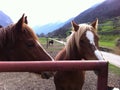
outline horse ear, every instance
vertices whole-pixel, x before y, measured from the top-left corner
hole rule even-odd
[[[27,16],[25,16],[25,23],[28,24]]]
[[[22,16],[16,24],[16,29],[17,31],[21,31],[23,26],[24,20],[25,22],[24,13]]]
[[[96,30],[97,30],[98,26],[98,18],[90,25]]]
[[[71,23],[74,31],[78,31],[79,27],[73,20]]]

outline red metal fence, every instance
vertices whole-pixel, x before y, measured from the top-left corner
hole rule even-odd
[[[107,86],[108,70],[108,62],[106,61],[97,61],[93,60],[95,61],[21,61],[13,62],[15,61],[5,62],[0,62],[0,72],[33,72],[48,71],[60,71],[58,70],[63,71],[78,70],[97,70],[98,72],[97,90],[107,90]]]

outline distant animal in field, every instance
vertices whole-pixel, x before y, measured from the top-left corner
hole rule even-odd
[[[107,90],[120,90],[119,88],[111,87],[109,85]]]
[[[31,28],[27,25],[28,22],[26,17],[23,15],[18,21],[17,23],[9,25],[9,26],[3,28],[2,26],[0,29],[0,60],[5,61],[25,61],[23,60],[32,61],[38,61],[47,60],[52,61],[53,59],[46,51],[39,42],[38,39],[38,38]]]
[[[3,28],[2,24],[1,26],[0,24],[0,28]]]
[[[98,42],[99,40],[98,34],[97,33],[98,19],[96,20],[89,25],[90,24],[78,24],[80,25],[76,24],[73,20],[71,23],[73,28],[71,35],[67,38],[67,42],[65,47],[59,52],[55,58],[56,61],[65,60],[104,60],[104,59],[101,53],[98,48],[99,48]],[[56,89],[57,90],[82,90],[83,84],[84,84],[85,76],[85,71],[74,71],[70,70],[72,71],[57,71],[55,75],[54,76],[54,81]]]
[[[49,40],[48,44],[49,42],[49,45],[53,45],[54,44],[54,40]]]

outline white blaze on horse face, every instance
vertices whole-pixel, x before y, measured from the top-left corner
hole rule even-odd
[[[54,60],[46,51],[39,42],[39,41],[36,40],[37,43],[43,50],[51,59],[53,62]]]
[[[90,42],[90,44],[95,45],[94,38],[94,36],[92,32],[90,31],[86,31],[86,36],[87,38]]]
[[[94,51],[94,52],[96,56],[99,60],[104,60],[104,59],[100,51],[98,49]]]
[[[97,48],[95,45],[94,38],[94,33],[93,35],[92,31],[86,31],[86,35],[87,39],[91,42],[89,43],[92,44],[95,48],[95,49],[94,53],[96,57],[100,60],[104,60],[104,59],[101,53]]]

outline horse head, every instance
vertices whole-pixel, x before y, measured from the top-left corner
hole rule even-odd
[[[99,43],[98,45],[99,38],[97,34],[98,18],[97,20],[91,23],[90,25],[86,24],[78,24],[80,25],[76,24],[73,20],[71,23],[72,23],[72,27],[73,27],[72,33],[69,37],[68,41],[67,46],[68,49],[66,49],[69,57],[73,57],[73,59],[75,55],[76,58],[74,59],[81,59],[92,60],[96,60],[96,59],[100,60],[104,60],[104,59],[100,51],[99,50]],[[72,53],[75,50],[76,53]],[[71,53],[69,53],[70,51]]]
[[[17,61],[26,60],[31,61],[38,60],[36,61],[43,60],[53,60],[52,58],[46,51],[39,42],[39,39],[38,38],[31,28],[27,25],[28,21],[27,22],[27,17],[24,16],[24,13],[23,15],[18,21],[16,24],[10,25],[4,28],[1,28],[0,31],[0,60],[12,60]]]

